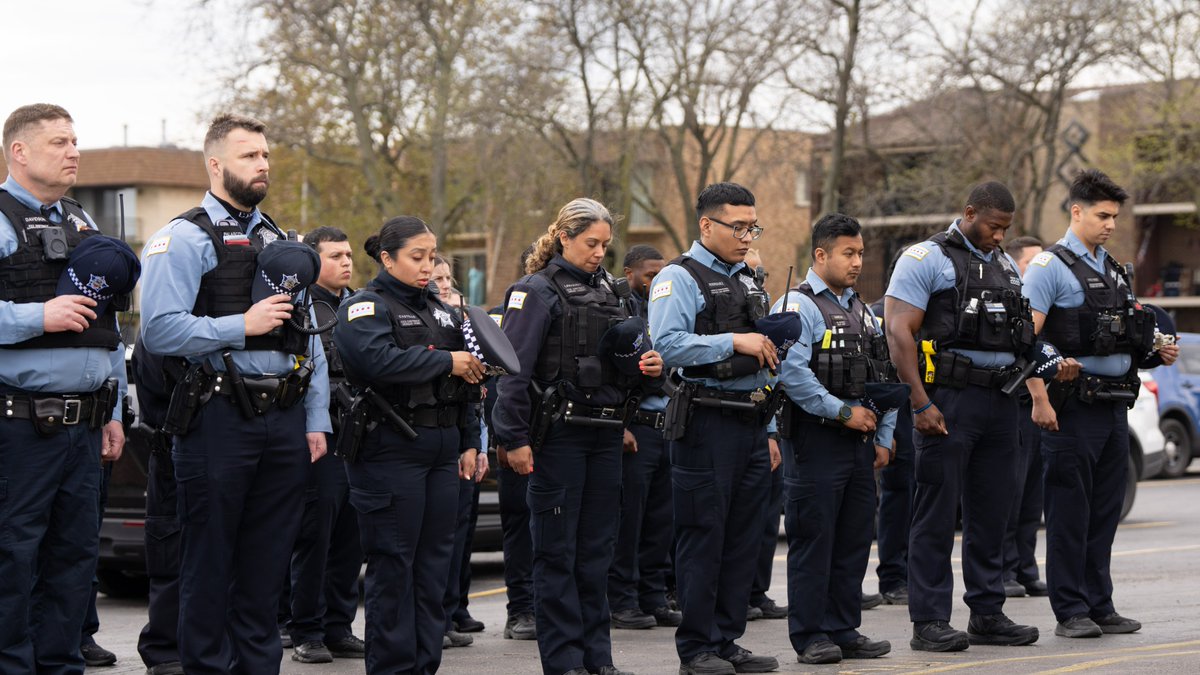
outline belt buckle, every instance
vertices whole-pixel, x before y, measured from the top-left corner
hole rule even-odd
[[[600,417],[603,419],[610,419],[615,418],[616,414],[616,408],[610,407],[603,407],[599,409]]]
[[[73,398],[71,399],[64,399],[64,411],[62,421],[63,425],[69,426],[79,424],[82,412],[82,400]]]

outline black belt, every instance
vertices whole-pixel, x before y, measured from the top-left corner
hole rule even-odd
[[[661,412],[639,410],[633,415],[632,423],[647,426],[655,430],[663,430],[665,421],[665,413]]]
[[[265,377],[257,378],[243,377],[242,382],[252,403],[257,410],[264,411],[275,403],[280,391],[283,379],[275,377]],[[221,372],[217,385],[213,389],[213,393],[231,398],[234,396],[232,383],[229,383],[225,375]]]
[[[36,419],[50,425],[74,426],[80,424],[84,424],[93,429],[101,427],[107,420],[108,412],[96,409],[100,403],[94,394],[73,395],[69,394],[55,394],[40,396],[21,394],[9,394],[4,396],[4,417],[8,419]]]
[[[989,388],[995,388],[1002,387],[1012,376],[1012,370],[1007,368],[1001,369],[993,369],[972,367],[967,371],[966,384]]]
[[[709,407],[735,410],[745,412],[757,412],[763,409],[768,398],[767,393],[761,390],[749,391],[728,391],[705,387],[696,387],[692,397],[694,403],[702,407]]]
[[[461,415],[461,406],[455,405],[437,408],[417,408],[413,409],[395,408],[396,413],[409,424],[413,426],[446,428],[447,427],[458,427]]]

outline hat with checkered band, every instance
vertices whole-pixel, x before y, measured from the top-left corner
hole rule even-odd
[[[119,239],[97,234],[85,238],[71,252],[59,280],[56,291],[57,295],[83,295],[96,301],[95,313],[99,316],[105,313],[111,300],[115,297],[129,294],[133,290],[140,275],[141,267],[137,256],[127,243]]]
[[[484,309],[469,305],[465,307],[462,328],[466,350],[488,367],[489,375],[508,374],[520,374],[520,363],[509,339],[494,319]]]
[[[274,295],[285,294],[294,298],[300,292],[315,282],[319,276],[321,263],[318,253],[311,247],[301,242],[282,240],[275,240],[266,245],[256,258],[258,266],[251,288],[251,301],[255,303]]]
[[[626,375],[633,376],[641,375],[640,362],[642,355],[652,349],[651,341],[646,320],[637,316],[624,319],[611,327],[602,335],[598,348],[600,354],[608,357],[620,372]]]
[[[909,398],[911,390],[910,385],[903,383],[870,382],[865,385],[865,394],[862,399],[862,405],[875,413],[877,417],[881,417],[888,412],[900,408]]]

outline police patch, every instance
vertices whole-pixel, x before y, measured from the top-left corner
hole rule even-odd
[[[786,304],[784,311],[789,312],[798,312],[800,308],[800,302],[790,302]]]
[[[522,309],[527,296],[527,292],[521,291],[515,291],[510,294],[507,308],[520,310]]]
[[[375,312],[375,303],[371,301],[359,302],[350,306],[347,311],[347,322],[352,321],[358,318],[370,316],[374,316]]]
[[[673,282],[671,280],[667,280],[655,285],[652,290],[650,300],[653,301],[672,295],[672,286]]]
[[[930,253],[929,249],[921,244],[916,244],[911,246],[905,251],[904,255],[920,261]]]
[[[502,326],[503,314],[489,314],[489,317],[495,322],[497,326]]]
[[[1043,267],[1046,267],[1054,255],[1051,251],[1043,251],[1035,256],[1030,262],[1031,265],[1035,265]]]
[[[149,256],[161,253],[164,253],[168,251],[170,240],[170,236],[164,236],[157,239],[148,244],[145,249],[144,255]]]

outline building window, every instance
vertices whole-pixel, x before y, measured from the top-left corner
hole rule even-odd
[[[487,281],[486,277],[487,261],[486,250],[458,250],[449,256],[452,266],[452,271],[457,289],[464,295],[468,303],[472,305],[482,305],[486,302],[487,292]]]
[[[74,190],[72,195],[92,218],[103,233],[115,237],[122,236],[122,200],[123,202],[124,228],[125,235],[136,240],[138,232],[137,188],[82,188]]]
[[[809,207],[811,203],[809,184],[809,172],[805,167],[797,166],[796,170],[794,188],[794,198],[795,206],[800,207]]]
[[[654,224],[651,214],[642,204],[651,203],[651,199],[653,179],[653,173],[650,167],[642,166],[635,169],[631,181],[630,189],[633,199],[628,223],[630,227],[648,227]]]

